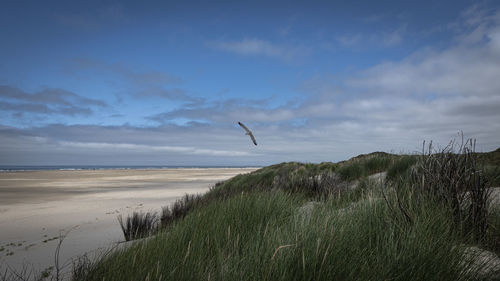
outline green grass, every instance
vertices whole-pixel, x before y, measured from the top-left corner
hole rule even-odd
[[[474,272],[466,272],[462,263],[462,249],[458,247],[459,241],[450,223],[446,223],[448,215],[447,210],[432,204],[420,206],[413,225],[403,228],[393,222],[391,213],[384,202],[368,196],[350,206],[348,201],[332,199],[313,210],[311,220],[303,220],[297,210],[305,201],[305,197],[279,192],[258,192],[232,198],[222,202],[216,202],[195,210],[168,230],[145,242],[139,242],[127,249],[116,252],[91,268],[85,280],[145,280],[185,280],[411,280],[474,280]]]
[[[376,152],[369,154],[365,155],[361,155],[353,158],[348,161],[340,163],[339,168],[335,170],[344,180],[350,181],[365,177],[369,175],[381,172],[386,171],[388,168],[397,157],[398,156],[380,152]]]
[[[419,184],[412,181],[411,168],[422,164],[416,155],[392,155],[384,153],[372,153],[339,163],[304,164],[293,162],[269,166],[248,174],[237,176],[225,182],[219,183],[204,196],[182,199],[165,212],[168,219],[162,231],[152,238],[115,251],[95,262],[87,260],[75,267],[74,280],[491,280],[492,276],[478,274],[479,268],[472,267],[473,256],[464,254],[466,245],[473,244],[499,253],[500,210],[494,209],[488,213],[486,233],[481,241],[457,228],[454,209],[432,196],[432,185],[428,195],[415,188]],[[368,180],[366,176],[387,170],[387,182],[383,187]],[[311,201],[317,201],[311,214],[300,210]],[[344,188],[355,180],[360,181],[356,190]],[[433,183],[437,188],[444,183],[438,178]],[[482,155],[480,159],[495,159]]]
[[[127,217],[124,222],[121,214],[118,218],[118,220],[126,241],[147,237],[153,234],[156,230],[158,226],[158,217],[156,213],[146,212],[148,213],[140,212],[133,212],[132,216]]]
[[[229,262],[244,261],[249,266],[258,264],[265,254],[261,249],[269,247],[261,237],[279,238],[275,236],[277,230],[287,223],[302,200],[282,193],[265,194],[261,193],[255,193],[242,196],[237,196],[225,201],[215,202],[204,207],[194,210],[184,219],[146,243],[139,243],[127,250],[116,253],[106,260],[100,263],[86,278],[90,279],[123,280],[141,280],[149,274],[154,279],[158,279],[160,275],[166,280],[204,280],[210,275],[212,279],[218,280]],[[233,267],[239,265],[236,263],[231,265]]]
[[[388,168],[387,171],[387,178],[390,180],[397,180],[401,177],[405,177],[406,176],[409,169],[412,165],[416,164],[417,160],[417,156],[415,155],[401,155],[393,160],[391,164]]]
[[[206,195],[193,197],[185,197],[179,200],[172,206],[164,206],[161,218],[161,226],[164,227],[184,217],[193,207],[205,205],[210,202],[230,198],[241,193],[258,191],[281,190],[294,193],[299,193],[316,200],[322,200],[334,193],[339,195],[345,191],[352,181],[359,180],[363,186],[366,177],[375,173],[387,171],[387,178],[393,181],[408,177],[410,167],[416,163],[418,155],[397,155],[380,152],[375,152],[370,154],[360,155],[349,160],[338,163],[325,162],[318,164],[292,162],[278,164],[262,168],[249,174],[235,176],[227,181],[218,183]],[[496,163],[492,159],[496,159],[498,152],[492,152],[478,155],[484,165],[489,165],[487,171],[491,178],[499,174],[498,166],[491,166]],[[500,181],[500,177],[496,177],[497,181]],[[128,236],[125,230],[123,235]]]
[[[491,250],[500,256],[500,206],[495,207],[497,208],[492,208],[488,215],[489,226],[487,229],[486,235],[484,243],[485,247]]]
[[[495,166],[500,166],[500,148],[499,148],[494,151],[483,153],[478,153],[479,160],[487,164]]]

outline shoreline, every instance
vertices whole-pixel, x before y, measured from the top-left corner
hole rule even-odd
[[[19,172],[51,171],[95,171],[118,170],[172,170],[176,169],[185,170],[194,169],[192,170],[201,169],[259,169],[264,166],[129,166],[131,167],[125,166],[74,166],[70,165],[68,166],[12,166],[8,168],[5,166],[0,166],[0,173]]]
[[[219,181],[229,178],[237,174],[250,172],[258,168],[177,168],[175,169],[120,169],[86,170],[48,170],[26,171],[12,171],[0,173],[0,205],[4,206],[19,203],[42,203],[46,200],[59,200],[73,196],[97,193],[104,193],[119,190],[130,189],[153,188],[160,189],[165,186],[172,187],[176,184],[182,187],[186,183],[200,181],[208,185],[212,185]]]
[[[40,171],[4,172],[0,173],[0,247],[0,264],[4,264],[20,269],[25,261],[33,265],[36,269],[41,270],[53,264],[53,256],[58,240],[54,238],[62,232],[73,229],[65,239],[61,249],[61,260],[65,261],[78,255],[104,248],[124,240],[122,232],[117,220],[118,215],[126,216],[135,211],[160,211],[163,206],[169,205],[186,194],[195,194],[204,193],[217,182],[230,178],[238,174],[252,172],[254,168],[177,168],[179,169],[109,170],[80,170],[62,171],[58,170]]]

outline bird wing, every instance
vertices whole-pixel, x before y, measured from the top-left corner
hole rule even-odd
[[[247,133],[250,137],[252,141],[255,144],[253,145],[257,145],[257,143],[253,134],[243,123],[239,122],[238,123]]]
[[[251,132],[243,123],[239,122],[237,123],[249,134],[251,134]]]
[[[249,135],[251,139],[255,146],[256,144],[257,146],[257,143],[255,139],[255,138],[251,132],[250,131]]]

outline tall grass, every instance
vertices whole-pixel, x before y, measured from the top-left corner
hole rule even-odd
[[[494,250],[498,249],[500,218],[499,211],[488,211],[487,203],[489,186],[477,160],[471,140],[459,145],[453,143],[438,152],[430,146],[419,156],[411,155],[393,156],[382,153],[364,156],[339,164],[323,163],[319,165],[288,163],[267,167],[247,175],[242,175],[215,186],[204,196],[186,196],[162,211],[161,225],[168,226],[153,239],[116,252],[94,264],[87,264],[83,274],[75,275],[75,280],[143,280],[411,280],[490,280],[494,273],[480,274],[481,266],[474,265],[475,256],[467,253],[465,244],[471,237],[482,245]],[[384,170],[388,172],[389,185],[381,189],[363,178],[370,174]],[[299,206],[311,199],[323,202],[314,204],[308,219],[300,219]],[[346,188],[348,182],[359,178],[363,187],[353,191]]]
[[[271,186],[273,190],[280,190],[291,193],[300,193],[310,198],[317,199],[323,199],[328,198],[333,195],[339,196],[347,190],[348,186],[347,182],[343,181],[339,175],[334,172],[321,172],[317,173],[313,170],[309,169],[303,166],[295,170],[287,173],[281,173],[275,176]]]
[[[162,208],[162,212],[160,220],[161,222],[161,227],[164,228],[168,226],[174,222],[174,221],[179,220],[185,217],[188,213],[191,210],[195,207],[199,207],[203,201],[203,197],[200,195],[190,195],[186,194],[183,198],[177,200],[170,206],[165,206]]]
[[[157,214],[154,212],[149,212],[145,213],[141,212],[133,212],[133,214],[127,217],[124,222],[122,215],[118,216],[118,220],[120,225],[126,241],[147,237],[156,232],[158,228],[158,222],[159,222]]]
[[[500,257],[500,206],[495,206],[497,207],[492,207],[489,211],[487,220],[488,224],[484,238],[483,245],[487,248],[495,252]]]
[[[396,156],[381,152],[377,152],[366,155],[361,155],[354,158],[346,162],[340,164],[338,169],[335,170],[336,173],[340,174],[343,180],[350,181],[358,179],[372,174],[381,172],[386,171],[391,164],[393,160]]]
[[[79,276],[76,280],[285,280],[477,280],[474,269],[470,267],[470,261],[464,260],[463,249],[459,246],[459,240],[448,217],[449,210],[431,202],[414,208],[415,219],[413,223],[404,228],[393,221],[391,211],[384,202],[367,196],[360,201],[348,205],[341,199],[332,199],[314,208],[310,220],[302,220],[297,217],[297,210],[307,200],[303,195],[293,194],[277,191],[253,193],[236,196],[224,201],[208,204],[202,208],[195,208],[181,221],[176,222],[174,227],[145,242],[139,242],[129,248],[118,251],[91,268],[85,278]]]
[[[25,263],[20,269],[16,269],[0,264],[0,281],[17,281],[38,280],[42,280],[45,278],[45,274],[36,270],[33,266]]]
[[[388,166],[387,173],[387,179],[393,181],[400,180],[398,179],[402,177],[406,179],[410,170],[411,167],[416,164],[416,163],[418,159],[418,155],[401,155],[394,159],[389,167]]]
[[[447,187],[447,183],[443,183],[441,178],[436,178],[436,173],[447,173],[445,170],[435,168],[452,158],[455,164],[447,167],[448,171],[462,169],[472,172],[462,165],[471,165],[471,160],[460,162],[454,160],[461,159],[456,153],[455,147],[448,147],[440,153],[432,153],[432,146],[420,156],[416,155],[395,155],[379,152],[359,156],[347,161],[336,164],[325,162],[317,165],[313,164],[303,164],[295,162],[278,164],[266,167],[246,175],[239,175],[225,182],[218,183],[205,195],[188,195],[176,201],[173,205],[163,207],[158,231],[185,217],[193,208],[205,205],[210,202],[225,200],[242,193],[279,190],[291,193],[300,193],[314,200],[324,200],[333,195],[338,196],[353,196],[352,192],[346,193],[351,181],[360,180],[359,185],[363,186],[366,176],[379,172],[387,171],[387,179],[393,182],[400,181],[412,181],[409,178],[412,167],[420,167],[413,170],[413,174],[425,172],[424,176],[428,178],[427,183],[431,187],[425,189],[424,193],[434,190],[437,183]],[[467,159],[474,159],[478,155],[469,149]],[[135,238],[143,237],[142,233],[151,233],[155,231],[154,226],[150,232],[147,228]],[[363,188],[359,188],[354,193],[361,194]],[[480,171],[474,161],[474,171]],[[444,156],[448,157],[448,160],[440,159]],[[471,194],[477,198],[477,193],[469,193]],[[126,228],[122,227],[126,236]],[[126,219],[134,221],[133,217]]]
[[[421,194],[426,196],[425,201],[429,196],[438,200],[452,210],[454,222],[464,231],[471,234],[478,241],[483,240],[487,230],[488,204],[488,199],[491,191],[489,182],[478,162],[478,156],[475,152],[475,140],[469,139],[459,143],[452,141],[445,147],[438,151],[434,150],[431,142],[426,149],[424,144],[423,154],[418,160],[416,167],[412,170],[412,184]]]
[[[172,205],[163,207],[158,225],[157,220],[157,215],[154,213],[134,213],[126,218],[125,223],[121,215],[118,219],[126,240],[132,240],[145,237],[171,225],[175,222],[182,219],[194,208],[203,206],[210,202],[217,202],[226,200],[242,193],[250,193],[262,191],[281,190],[290,193],[300,193],[314,199],[323,199],[327,198],[333,194],[338,197],[346,191],[348,185],[338,175],[331,171],[335,169],[335,165],[331,163],[323,163],[319,165],[308,164],[304,164],[292,162],[267,167],[246,175],[239,175],[225,182],[220,182],[216,184],[204,195],[187,195],[175,201]]]

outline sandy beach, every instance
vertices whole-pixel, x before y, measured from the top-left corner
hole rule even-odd
[[[185,194],[204,193],[215,183],[229,178],[238,174],[251,172],[256,168],[192,168],[188,169],[122,170],[35,171],[0,172],[0,264],[20,269],[24,264],[28,264],[39,270],[54,265],[54,253],[60,233],[69,232],[61,248],[60,258],[63,263],[76,256],[86,253],[93,254],[124,240],[117,218],[119,214],[126,216],[134,211],[160,211],[162,206],[168,205]]]

